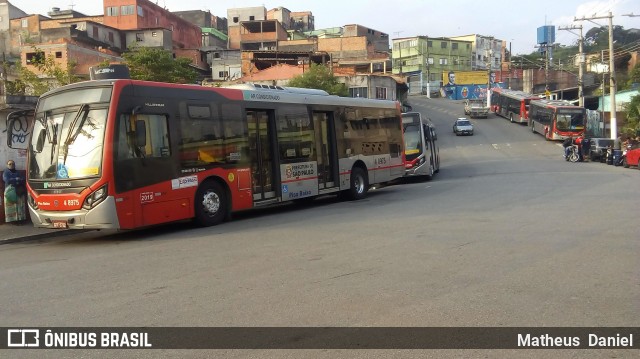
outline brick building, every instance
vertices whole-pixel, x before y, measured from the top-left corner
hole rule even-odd
[[[104,24],[116,28],[123,30],[134,30],[155,29],[162,28],[171,30],[173,46],[176,49],[200,49],[202,33],[200,27],[163,8],[148,0],[103,0],[104,12]]]
[[[40,55],[36,49],[42,51],[44,55],[53,57],[58,64],[65,69],[70,62],[76,63],[74,74],[88,76],[88,68],[105,60],[116,62],[122,59],[118,56],[124,47],[124,41],[119,30],[94,21],[95,17],[85,17],[77,18],[69,17],[52,19],[39,15],[31,15],[26,17],[10,20],[10,27],[11,45],[12,51],[19,51],[22,65],[37,73],[37,69],[31,65],[33,60]],[[75,12],[74,16],[84,16]]]

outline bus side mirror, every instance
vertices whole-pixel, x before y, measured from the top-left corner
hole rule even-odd
[[[135,123],[135,143],[136,147],[145,147],[146,145],[146,124],[144,120],[136,120]]]
[[[37,140],[35,152],[40,153],[41,153],[44,147],[45,141],[47,137],[46,136],[46,131],[45,129],[41,129],[38,135]]]

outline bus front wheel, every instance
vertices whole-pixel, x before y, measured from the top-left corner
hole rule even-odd
[[[211,226],[219,224],[226,218],[228,209],[227,197],[223,187],[218,183],[214,181],[204,181],[196,193],[195,202],[195,219],[198,225],[203,226]]]
[[[432,180],[435,172],[434,166],[432,161],[431,163],[430,161],[429,172],[425,177],[426,180]]]
[[[361,167],[354,167],[351,173],[350,184],[350,188],[348,191],[348,195],[351,200],[359,200],[365,198],[369,188],[369,185],[366,173]]]

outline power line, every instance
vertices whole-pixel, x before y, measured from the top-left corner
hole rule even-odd
[[[640,42],[638,43],[633,43],[628,45],[630,46],[634,46],[627,49],[619,49],[615,51],[614,52],[614,59],[618,59],[632,52],[640,50]],[[605,60],[609,60],[610,56],[610,55],[608,50],[601,50],[604,51],[606,55],[604,58]]]

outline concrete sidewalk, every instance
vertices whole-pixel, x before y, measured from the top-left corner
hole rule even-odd
[[[74,233],[74,232],[79,233],[79,231],[71,230],[60,230],[35,228],[30,220],[28,220],[20,225],[16,225],[9,223],[0,224],[0,245],[33,240],[45,239]]]

